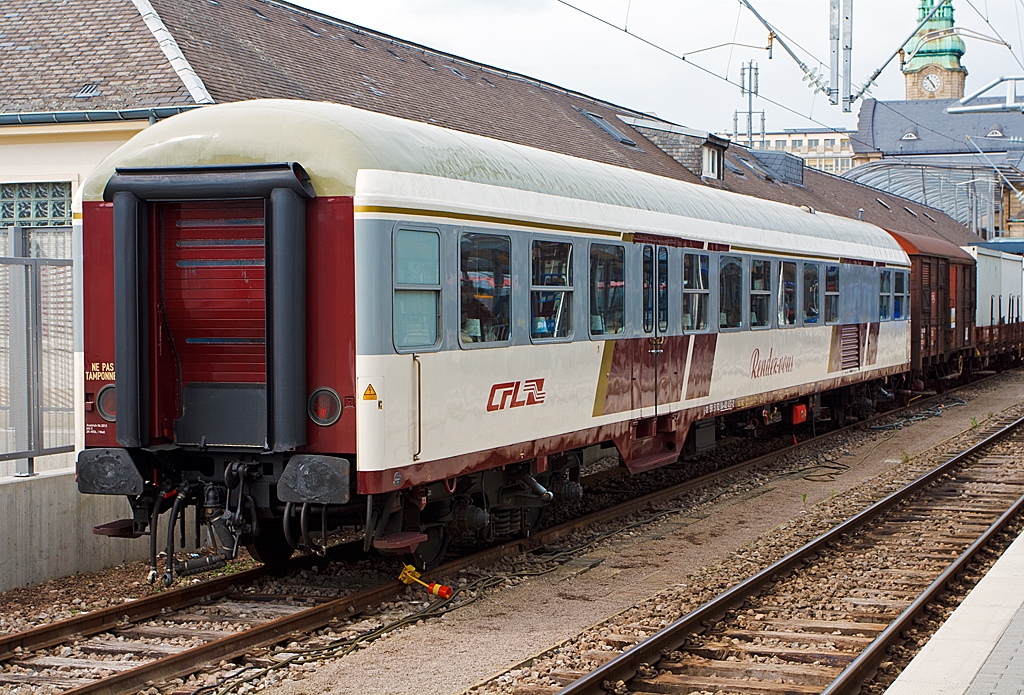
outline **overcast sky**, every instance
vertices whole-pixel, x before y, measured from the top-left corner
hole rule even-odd
[[[734,110],[746,110],[746,99],[736,87],[687,63],[693,63],[738,84],[741,64],[752,59],[760,65],[760,99],[755,99],[754,110],[766,112],[768,130],[822,126],[856,128],[857,103],[850,115],[828,104],[827,96],[809,89],[797,64],[776,44],[771,61],[764,49],[727,46],[690,55],[685,63],[621,31],[621,27],[677,55],[727,43],[766,46],[768,31],[736,0],[566,0],[572,4],[619,27],[615,29],[554,0],[297,0],[297,4],[382,32],[472,60],[540,79],[696,128],[720,132],[732,130]],[[953,0],[956,25],[995,39],[997,31],[1012,48],[966,37],[967,94],[1004,75],[1024,75],[1022,44],[1024,0]],[[856,90],[916,27],[919,0],[854,0],[853,82]],[[753,7],[784,36],[806,65],[829,74],[829,0],[751,0]],[[904,81],[897,58],[883,72],[871,94],[880,99],[904,99]]]

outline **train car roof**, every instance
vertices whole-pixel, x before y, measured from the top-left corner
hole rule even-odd
[[[140,133],[105,159],[88,177],[83,186],[83,201],[102,201],[105,186],[118,167],[193,166],[297,161],[304,167],[318,196],[356,196],[359,171],[382,171],[427,176],[648,212],[645,227],[633,231],[656,232],[699,238],[708,236],[688,221],[709,222],[708,231],[731,227],[734,236],[755,247],[908,264],[901,247],[881,229],[863,222],[636,171],[336,104],[290,100],[261,100],[204,107],[162,121]]]
[[[904,232],[898,232],[891,230],[887,230],[900,244],[908,255],[921,255],[941,257],[947,257],[962,262],[974,262],[974,257],[962,248],[945,240]]]
[[[1015,263],[1020,263],[1024,262],[1024,257],[1019,253],[1012,253],[1004,251],[1000,249],[985,245],[970,245],[962,247],[977,260],[980,256],[985,256]]]

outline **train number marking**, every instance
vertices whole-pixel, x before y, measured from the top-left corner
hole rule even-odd
[[[497,383],[491,387],[487,406],[488,412],[506,409],[506,407],[514,408],[544,403],[546,394],[543,389],[544,378],[521,381]]]
[[[704,406],[703,414],[706,415],[733,410],[735,407],[735,398],[710,404]]]

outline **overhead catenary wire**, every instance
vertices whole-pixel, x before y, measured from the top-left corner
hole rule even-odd
[[[627,35],[663,53],[694,67],[711,76],[741,89],[741,84],[715,72],[714,71],[686,58],[691,52],[679,54],[663,47],[641,36],[581,8],[565,0],[555,0],[559,3],[590,18]],[[766,96],[759,92],[758,98],[787,112],[804,119],[832,133],[848,136],[851,142],[856,142],[873,151],[879,150],[873,145],[857,137],[850,131],[844,128],[838,128],[816,119],[812,115],[804,113],[783,103]],[[897,155],[887,154],[886,158],[904,163],[908,165],[920,165],[916,161]],[[906,119],[911,122],[924,128],[932,130],[910,119]],[[932,131],[949,139],[956,140],[944,134]],[[876,101],[889,108],[884,102]],[[919,201],[911,201],[922,205]],[[881,67],[877,72],[881,72]]]
[[[984,14],[973,4],[972,0],[966,0],[967,3],[991,29],[999,39],[1001,41],[1006,45],[1011,55],[1020,67],[1024,69],[1024,63],[1013,51],[1009,43],[1005,41],[998,31],[993,25],[986,15]],[[1019,21],[1018,23],[1018,30],[1019,28]]]

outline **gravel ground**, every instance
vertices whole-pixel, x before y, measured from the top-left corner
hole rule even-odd
[[[426,596],[409,590],[403,600],[382,604],[376,611],[319,632],[300,646],[315,647],[378,630],[386,637],[357,645],[347,658],[304,664],[293,663],[239,689],[244,693],[255,688],[276,693],[456,693],[497,674],[482,691],[527,694],[553,691],[569,672],[600,663],[605,655],[629,644],[630,634],[638,639],[748,575],[869,501],[893,476],[900,481],[917,471],[911,457],[970,425],[1022,400],[1024,375],[1013,371],[997,383],[973,387],[968,405],[899,431],[843,435],[829,444],[790,458],[783,476],[766,470],[747,473],[716,489],[697,491],[666,508],[671,514],[593,544],[586,552],[563,564],[507,561],[486,569],[468,570],[450,583],[465,589],[455,600],[469,605],[445,615],[418,620],[414,614],[424,607]],[[20,630],[154,592],[144,580],[149,566],[144,562],[0,593],[0,632]],[[354,585],[399,572],[397,561],[393,567],[328,565],[323,571],[304,571],[282,579],[268,579],[248,591],[313,597],[341,595],[348,580]],[[618,501],[617,496],[658,487],[719,465],[708,462],[606,481],[588,492],[588,503],[605,506]],[[218,671],[187,680],[185,688],[214,684],[240,666],[224,663]],[[618,522],[580,531],[563,545],[592,541],[595,533],[621,528]],[[532,666],[515,666],[544,650],[550,653]],[[528,578],[515,575],[524,569],[549,572]],[[404,618],[411,625],[395,629],[385,627]],[[231,567],[237,570],[253,565],[247,557]],[[649,605],[657,619],[637,617]],[[30,690],[0,686],[0,694]],[[767,450],[781,445],[777,441],[756,444]],[[475,587],[478,581],[497,583],[490,588]],[[738,456],[748,443],[733,444]],[[635,523],[653,514],[634,514]]]
[[[147,581],[149,566],[148,560],[140,560],[97,572],[83,573],[51,580],[35,586],[12,588],[0,593],[0,634],[16,632],[70,618],[82,613],[149,596],[163,590],[159,581],[151,585]],[[198,576],[184,581],[195,583],[258,566],[243,549],[238,558],[222,571]],[[177,586],[183,585],[180,579]]]
[[[972,421],[983,424],[990,415],[1017,406],[1024,395],[1024,375],[1013,371],[996,383],[977,386],[966,394],[967,406],[946,409],[943,415],[898,430],[854,433],[791,458],[787,474],[757,472],[712,491],[697,491],[677,505],[679,512],[598,543],[580,556],[539,577],[506,579],[463,609],[397,630],[340,660],[324,661],[300,683],[267,684],[265,692],[295,695],[314,693],[456,693],[481,683],[474,692],[527,694],[553,692],[577,671],[593,668],[623,647],[675,619],[929,468],[915,456],[941,443],[950,452],[971,435]],[[487,570],[493,577],[518,570],[524,563],[507,561]]]

